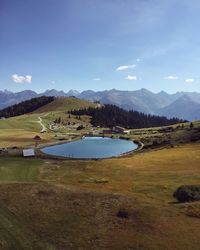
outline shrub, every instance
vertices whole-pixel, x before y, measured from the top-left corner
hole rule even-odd
[[[129,214],[127,210],[125,209],[120,209],[117,214],[117,217],[125,219],[129,218]]]
[[[190,126],[191,129],[192,127],[193,129],[194,125],[191,121]]]
[[[41,137],[37,135],[32,139],[37,140],[41,140]]]
[[[185,185],[181,186],[174,192],[173,197],[177,199],[180,202],[184,202],[199,201],[200,199],[200,185]]]
[[[77,127],[77,130],[81,130],[85,128],[83,127],[85,126],[81,125]]]

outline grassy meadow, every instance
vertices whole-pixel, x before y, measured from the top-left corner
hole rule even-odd
[[[49,158],[43,159],[38,157],[25,159],[15,154],[0,157],[0,249],[11,250],[45,249],[50,250],[76,249],[151,250],[199,250],[200,222],[200,202],[188,203],[178,203],[173,197],[173,193],[180,185],[200,184],[200,144],[199,140],[200,122],[194,122],[192,129],[190,123],[156,128],[131,130],[129,135],[123,135],[128,139],[138,140],[144,143],[144,149],[124,157],[102,160],[57,160]],[[66,100],[61,99],[33,113],[0,121],[0,147],[17,147],[21,148],[35,145],[33,137],[38,134],[41,138],[40,144],[57,142],[61,139],[67,139],[68,134],[73,133],[79,136],[91,130],[90,118],[86,116],[79,118],[67,114],[62,105],[66,105]],[[60,117],[63,123],[83,124],[86,128],[78,132],[75,128],[58,127],[51,130],[50,123]],[[47,133],[40,133],[39,116],[47,129]],[[74,105],[77,99],[68,99],[69,109]],[[77,107],[88,105],[88,101],[83,103],[76,103]],[[122,135],[112,135],[118,137]]]
[[[51,142],[56,142],[60,138],[65,138],[67,133],[77,133],[76,128],[72,129],[60,128],[56,130],[50,129],[49,125],[57,118],[61,118],[63,123],[69,122],[72,124],[80,123],[84,125],[87,129],[80,131],[83,133],[88,132],[87,126],[90,126],[90,118],[84,115],[80,120],[71,115],[68,119],[67,111],[71,110],[72,108],[77,109],[83,107],[95,106],[96,104],[82,100],[74,98],[59,98],[54,101],[46,105],[32,113],[10,118],[4,120],[0,120],[0,147],[25,147],[34,146],[36,142],[32,139],[37,135],[41,136],[41,141],[38,142],[38,144],[43,144]],[[42,128],[38,121],[40,116],[42,119],[42,123],[47,127],[47,132],[41,134],[40,132]]]
[[[51,160],[12,158],[0,158],[0,206],[1,214],[0,227],[3,232],[0,243],[1,249],[134,249],[199,249],[200,215],[200,202],[180,204],[173,199],[172,195],[178,186],[185,184],[199,184],[200,178],[200,143],[182,145],[168,149],[157,149],[146,152],[142,152],[125,158],[90,161]],[[120,210],[124,211],[128,214],[128,218],[123,218],[116,216]]]

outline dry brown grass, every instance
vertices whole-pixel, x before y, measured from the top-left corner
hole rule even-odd
[[[24,226],[28,232],[35,236],[41,244],[48,242],[49,246],[59,249],[157,249],[198,249],[198,235],[200,228],[200,224],[198,220],[192,220],[174,209],[169,207],[162,207],[140,201],[136,199],[124,196],[88,191],[75,190],[67,188],[51,186],[42,184],[12,184],[0,186],[0,197],[4,202],[12,213],[14,213]],[[125,208],[129,214],[129,218],[118,218],[117,213],[121,208]]]
[[[69,98],[64,97],[61,97],[57,98],[52,102],[36,110],[34,113],[41,113],[54,111],[59,112],[57,111],[62,111],[66,112],[71,110],[74,109],[86,108],[91,107],[95,107],[96,105],[90,102],[76,98],[69,97]]]
[[[25,228],[28,233],[38,240],[41,245],[47,244],[54,249],[145,249],[165,250],[199,249],[199,234],[200,230],[199,209],[199,203],[181,204],[176,204],[172,196],[177,187],[184,184],[200,184],[200,144],[196,143],[168,149],[156,150],[144,153],[140,153],[126,158],[92,161],[74,161],[68,160],[64,161],[46,160],[38,162],[39,166],[38,183],[5,183],[0,185],[0,200],[16,217]],[[119,210],[125,210],[129,218],[121,218],[117,217]]]

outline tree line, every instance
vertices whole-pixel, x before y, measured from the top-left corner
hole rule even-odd
[[[32,112],[45,105],[51,102],[55,99],[54,97],[50,97],[42,96],[43,97],[39,97],[28,100],[3,109],[3,110],[0,111],[0,118],[4,117],[7,118],[21,115]]]
[[[136,111],[127,111],[114,105],[108,104],[105,105],[99,108],[92,108],[92,107],[76,110],[71,111],[68,113],[78,116],[82,115],[86,115],[91,116],[91,124],[94,126],[107,127],[120,126],[124,127],[128,129],[135,128],[143,128],[154,127],[165,126],[179,123],[186,122],[186,121],[177,118],[173,118],[169,119],[168,118],[154,115],[146,114]]]

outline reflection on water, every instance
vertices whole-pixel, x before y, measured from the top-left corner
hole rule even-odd
[[[42,149],[42,152],[53,155],[60,156],[76,158],[107,158],[115,156],[118,156],[125,153],[136,149],[137,145],[131,141],[128,140],[116,139],[97,137],[86,137],[80,140],[68,143],[57,145],[46,147]]]

